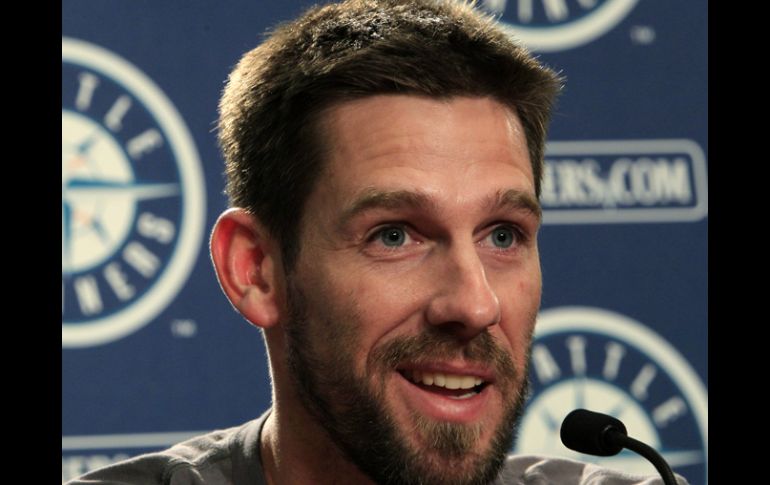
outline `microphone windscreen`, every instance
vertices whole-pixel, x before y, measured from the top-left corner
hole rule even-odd
[[[568,414],[563,421],[560,432],[562,443],[570,449],[582,453],[600,456],[609,456],[616,455],[624,447],[613,438],[615,432],[619,432],[623,435],[628,435],[623,423],[614,417],[582,409],[576,409]]]

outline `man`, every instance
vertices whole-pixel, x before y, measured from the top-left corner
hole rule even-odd
[[[526,53],[474,8],[453,1],[352,1],[310,10],[299,19],[278,28],[265,43],[245,55],[231,75],[221,101],[219,131],[232,207],[218,219],[211,238],[211,255],[221,287],[235,308],[265,334],[273,388],[273,406],[261,418],[232,429],[217,432],[86,475],[74,483],[341,484],[635,483],[643,481],[573,461],[532,457],[507,457],[526,395],[528,354],[542,290],[537,237],[541,214],[538,202],[547,122],[562,80]]]

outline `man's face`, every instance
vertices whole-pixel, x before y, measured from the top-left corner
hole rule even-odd
[[[540,221],[532,171],[523,130],[516,114],[502,105],[487,98],[453,98],[443,101],[413,96],[393,95],[371,97],[342,104],[327,112],[323,128],[329,150],[324,170],[308,199],[301,224],[299,257],[289,278],[289,300],[292,316],[287,326],[290,370],[301,401],[341,449],[366,473],[382,483],[483,483],[494,476],[513,437],[513,428],[525,395],[528,352],[541,292],[541,278],[536,237]]]

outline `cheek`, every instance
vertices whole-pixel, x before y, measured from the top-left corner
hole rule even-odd
[[[414,332],[416,328],[412,328],[409,324],[418,324],[424,298],[419,289],[425,287],[416,276],[408,273],[393,274],[380,270],[365,271],[359,271],[359,277],[348,279],[347,284],[347,292],[357,303],[358,316],[362,327],[361,336],[362,343],[369,350],[396,336]]]
[[[503,286],[503,293],[497,293],[500,299],[502,315],[500,330],[503,334],[507,344],[511,349],[513,358],[519,368],[525,365],[537,316],[540,306],[542,286],[539,271],[531,271],[528,277],[522,277]]]
[[[539,259],[533,258],[524,270],[518,274],[516,279],[514,300],[520,303],[521,312],[529,312],[532,317],[534,317],[540,306],[542,290],[542,278]]]
[[[372,350],[395,336],[408,333],[408,325],[403,324],[419,311],[420,304],[415,287],[418,283],[404,273],[396,274],[377,269],[358,266],[354,268],[341,264],[331,265],[318,258],[315,265],[303,264],[301,286],[307,302],[307,316],[312,323],[315,348],[325,361],[335,361],[353,367],[358,375],[366,375],[366,362]]]
[[[335,284],[335,279],[320,265],[313,266],[308,264],[297,265],[297,270],[292,277],[295,292],[300,293],[303,306],[303,314],[294,316],[306,320],[301,325],[306,328],[316,357],[326,362],[342,358],[340,347],[355,348],[352,344],[358,340],[358,316],[357,303],[345,288]],[[350,355],[349,351],[344,354],[345,358]]]

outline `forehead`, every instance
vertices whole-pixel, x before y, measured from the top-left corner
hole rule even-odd
[[[487,189],[494,191],[513,189],[534,195],[534,181],[524,132],[516,112],[491,98],[458,97],[438,99],[412,95],[378,95],[334,105],[321,118],[321,132],[327,148],[326,162],[319,183],[342,193],[350,191],[376,189],[408,190],[418,187],[422,193],[433,191],[459,195]]]

